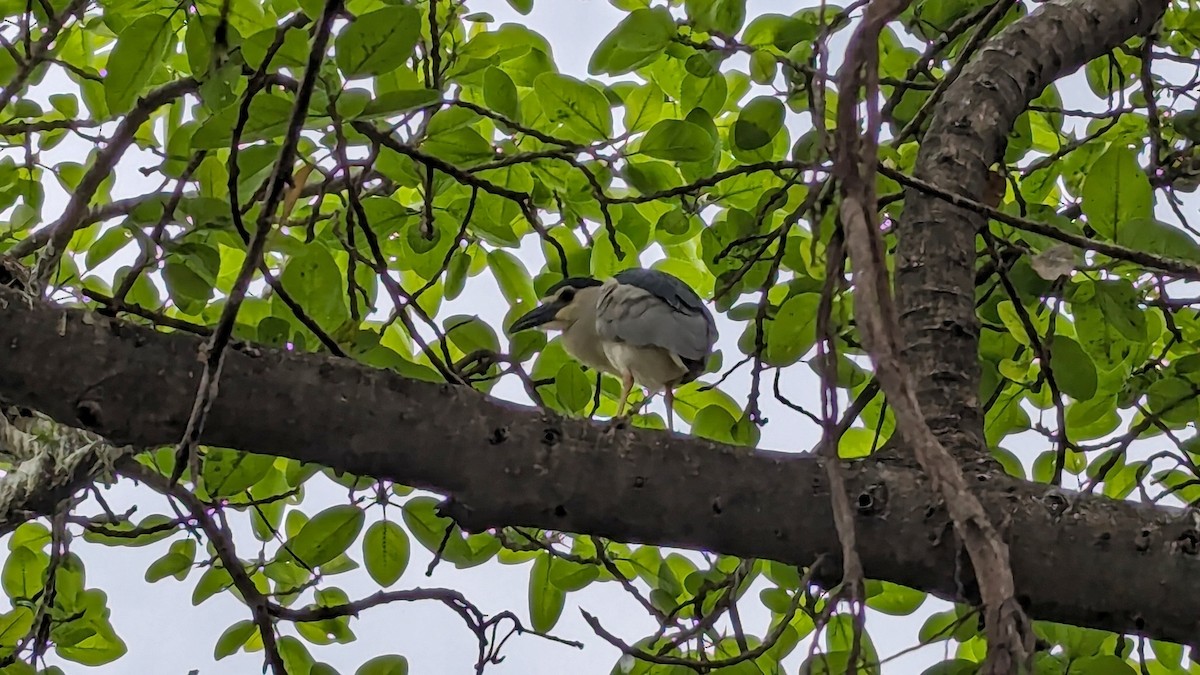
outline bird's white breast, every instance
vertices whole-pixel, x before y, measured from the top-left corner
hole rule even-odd
[[[605,342],[603,348],[606,356],[618,373],[622,374],[627,373],[631,374],[636,383],[653,392],[660,391],[665,385],[675,382],[686,373],[686,369],[680,360],[670,352],[658,347],[640,347],[618,342]]]

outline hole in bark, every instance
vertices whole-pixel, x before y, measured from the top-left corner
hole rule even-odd
[[[1137,537],[1135,537],[1135,549],[1140,552],[1145,552],[1149,550],[1150,546],[1150,542],[1151,530],[1147,528],[1143,528]]]
[[[101,409],[98,402],[86,400],[78,403],[75,411],[77,419],[82,425],[88,428],[98,428],[101,424]]]
[[[638,476],[634,478],[633,486],[639,489],[644,487],[646,480],[644,477]]]
[[[712,509],[715,514],[720,515],[723,511],[723,507],[721,503],[721,499],[719,496],[713,499],[712,505]]]
[[[1101,532],[1096,538],[1096,544],[1097,548],[1107,549],[1111,541],[1112,537],[1111,533],[1107,532]]]
[[[559,518],[563,518],[568,514],[564,506],[560,504],[554,508],[554,515]]]
[[[494,429],[488,439],[489,444],[496,445],[503,443],[509,438],[509,431],[507,427],[498,427]]]
[[[879,513],[885,510],[888,498],[888,492],[886,483],[875,483],[868,485],[866,489],[858,494],[855,501],[856,508],[861,515],[870,515]]]
[[[861,514],[869,514],[874,512],[875,502],[874,496],[869,492],[861,492],[856,499],[856,507]]]
[[[1068,505],[1066,498],[1061,494],[1057,492],[1051,492],[1044,497],[1044,502],[1051,513],[1056,516],[1061,515],[1066,509]]]
[[[562,432],[558,428],[548,427],[544,431],[542,441],[544,445],[551,446],[556,445],[562,436]]]
[[[812,491],[814,495],[822,494],[823,489],[823,483],[820,477],[813,476],[815,477],[812,480]]]
[[[1189,529],[1182,532],[1177,541],[1179,548],[1182,552],[1188,555],[1196,555],[1200,550],[1200,534],[1194,530]]]

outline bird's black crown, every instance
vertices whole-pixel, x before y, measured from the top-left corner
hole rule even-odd
[[[597,279],[589,277],[570,277],[557,282],[546,291],[546,297],[552,296],[563,288],[583,289],[584,288],[601,286],[604,283]]]

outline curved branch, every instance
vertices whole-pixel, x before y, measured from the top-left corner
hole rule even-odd
[[[986,185],[989,165],[1001,159],[1008,133],[1027,106],[1049,84],[1153,26],[1169,4],[1166,0],[1078,0],[1041,4],[1036,11],[1014,23],[986,43],[975,60],[964,67],[958,79],[948,87],[923,139],[914,173],[916,178],[941,190],[979,201]],[[979,368],[977,363],[979,327],[975,311],[974,269],[976,232],[987,222],[977,213],[954,205],[910,187],[899,226],[895,271],[896,300],[904,341],[904,358],[914,372],[930,374],[918,383],[918,399],[931,428],[960,460],[986,461],[988,456],[983,431],[983,415],[978,398]]]

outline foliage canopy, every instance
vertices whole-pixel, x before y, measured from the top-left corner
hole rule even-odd
[[[838,93],[829,79],[859,13],[831,4],[785,13],[748,13],[746,0],[611,0],[624,14],[591,55],[586,74],[561,72],[546,37],[457,0],[347,0],[342,12],[319,0],[49,0],[0,3],[9,29],[31,26],[29,38],[0,51],[6,153],[0,159],[0,251],[45,266],[55,296],[171,330],[211,333],[246,269],[258,269],[231,326],[233,339],[304,351],[326,351],[423,380],[463,382],[488,393],[505,377],[543,406],[571,415],[613,415],[620,385],[595,378],[539,333],[505,337],[503,329],[564,275],[606,276],[640,264],[672,272],[713,302],[727,335],[704,380],[679,389],[676,412],[695,435],[735,445],[758,445],[767,397],[776,397],[772,422],[820,434],[820,419],[784,396],[826,378],[856,413],[836,446],[843,459],[867,457],[892,437],[895,425],[857,341],[850,290],[825,254],[839,229],[829,156]],[[193,604],[223,593],[274,606],[210,636],[216,659],[265,649],[293,675],[337,672],[320,660],[325,645],[355,641],[350,611],[393,600],[439,600],[456,609],[481,639],[480,666],[495,658],[508,626],[552,637],[571,593],[606,581],[663,624],[658,634],[616,636],[661,662],[622,657],[614,673],[687,673],[702,651],[719,673],[775,673],[802,659],[808,672],[841,672],[855,653],[865,673],[881,668],[868,630],[855,642],[852,615],[830,593],[807,586],[803,569],[767,561],[693,555],[569,534],[513,528],[466,535],[438,512],[436,496],[289,460],[206,446],[201,472],[170,488],[173,448],[140,454],[130,475],[178,500],[180,513],[108,518],[79,516],[76,503],[49,524],[30,520],[10,536],[0,581],[12,606],[0,616],[0,674],[25,674],[47,649],[65,662],[101,666],[124,656],[126,627],[111,624],[104,591],[91,587],[64,531],[110,547],[153,546],[163,554],[144,572],[147,584],[194,583]],[[1151,38],[1137,38],[1085,66],[1083,80],[1049,87],[1017,121],[997,170],[1006,185],[994,202],[1002,213],[978,239],[981,396],[987,444],[1007,472],[1041,482],[1084,485],[1113,498],[1200,499],[1195,438],[1180,436],[1200,415],[1200,314],[1159,260],[1200,266],[1193,213],[1200,121],[1183,72],[1196,66],[1200,12],[1176,2]],[[897,220],[939,86],[984,39],[1027,14],[1023,2],[922,0],[882,32],[878,62],[884,118],[877,185],[883,218]],[[1141,653],[1129,637],[1039,622],[1038,673],[1191,672],[1180,647],[1162,642]],[[451,592],[410,598],[412,547],[423,547],[457,568],[506,563],[528,569],[528,605],[497,623]],[[986,649],[971,608],[958,605],[928,616],[919,640],[958,645],[931,673],[974,673]],[[927,601],[923,592],[869,580],[866,604],[875,613],[911,615]],[[491,283],[506,303],[502,327],[453,308]],[[347,488],[344,502],[313,513],[303,495],[318,474]],[[348,598],[337,579],[365,573],[385,593],[382,600]],[[1029,221],[1108,246],[1085,254],[1020,224]],[[358,675],[408,672],[401,654],[363,658]],[[770,612],[770,625],[742,628],[733,607],[737,598]],[[254,557],[232,549],[228,523],[248,527],[263,551]],[[1153,439],[1158,455],[1138,460],[1127,451],[1138,439]],[[261,225],[267,226],[261,263],[246,256]],[[69,196],[61,218],[48,192],[55,183]],[[662,428],[661,415],[640,412],[633,424]],[[330,25],[329,50],[314,56],[312,46]],[[533,0],[507,0],[520,15],[533,11]],[[827,328],[819,321],[822,293],[831,299]],[[59,258],[49,232],[69,235]],[[74,159],[46,163],[68,147]],[[751,375],[716,383],[729,370]]]

